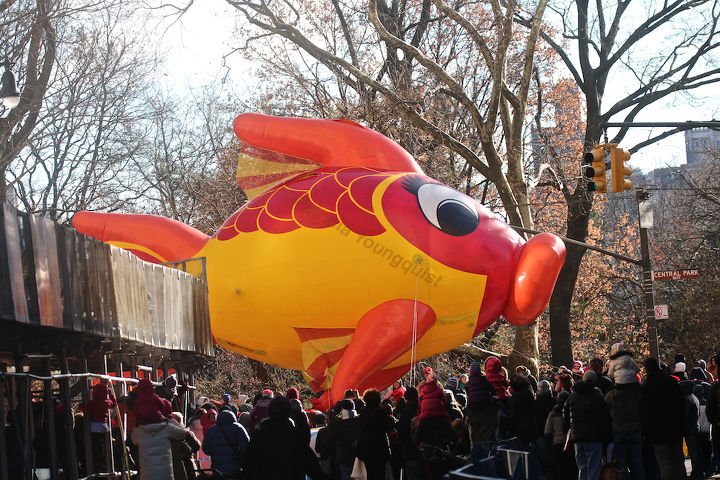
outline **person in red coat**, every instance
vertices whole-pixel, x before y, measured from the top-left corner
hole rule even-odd
[[[498,358],[491,356],[487,358],[485,365],[485,376],[495,388],[497,398],[501,400],[506,400],[509,396],[508,387],[510,386],[506,373],[503,371],[501,362]]]
[[[115,396],[105,383],[96,383],[92,389],[92,398],[88,403],[79,405],[80,410],[86,414],[90,421],[93,450],[94,467],[96,472],[103,472],[107,471],[105,463],[104,438],[111,431],[108,423],[109,411],[114,408],[117,404]]]
[[[393,384],[389,391],[385,397],[385,399],[392,398],[392,400],[396,405],[400,398],[403,398],[406,390],[402,384],[402,380],[398,378]]]
[[[444,391],[431,367],[425,368],[425,381],[421,382],[417,387],[419,395],[419,412],[418,423],[429,417],[448,417],[446,408]]]

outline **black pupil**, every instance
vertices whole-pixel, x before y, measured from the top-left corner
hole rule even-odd
[[[459,236],[466,235],[474,231],[479,223],[479,219],[465,204],[450,200],[446,200],[437,207],[437,214],[438,222],[442,231],[453,236]]]

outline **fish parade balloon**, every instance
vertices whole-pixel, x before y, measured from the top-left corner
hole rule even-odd
[[[414,361],[444,352],[470,340],[502,316],[515,326],[533,322],[546,308],[565,257],[564,243],[556,236],[545,232],[526,240],[471,197],[425,176],[410,154],[394,142],[379,133],[349,121],[276,117],[250,113],[236,117],[233,129],[242,143],[236,178],[250,200],[231,216],[212,237],[177,221],[158,216],[86,212],[78,212],[71,221],[76,230],[128,250],[147,261],[161,263],[205,256],[213,338],[219,345],[259,361],[302,371],[310,386],[332,404],[343,398],[346,389],[385,388],[408,371]]]

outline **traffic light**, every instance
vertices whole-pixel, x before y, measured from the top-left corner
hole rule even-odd
[[[632,182],[625,178],[631,176],[632,170],[624,164],[630,159],[631,155],[629,151],[616,147],[611,147],[611,166],[612,188],[612,192],[622,192],[632,189]]]
[[[603,147],[597,146],[583,156],[583,166],[584,170],[583,175],[588,178],[587,189],[589,191],[594,191],[598,193],[607,193],[607,187],[605,163],[605,153]]]

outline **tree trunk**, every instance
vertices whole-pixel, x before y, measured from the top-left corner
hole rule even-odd
[[[566,366],[571,367],[573,359],[570,325],[570,311],[573,295],[583,256],[586,250],[584,247],[566,244],[566,258],[557,280],[550,302],[550,329],[552,360],[554,366]],[[568,203],[567,226],[567,237],[580,241],[586,241],[589,217],[592,206],[592,197],[583,189],[578,188]]]
[[[515,336],[514,347],[511,353],[508,357],[508,366],[510,377],[518,365],[524,365],[530,369],[533,375],[537,377],[539,371],[538,356],[539,358],[538,341],[538,326],[536,321],[530,324],[523,326],[517,326],[515,330]]]

